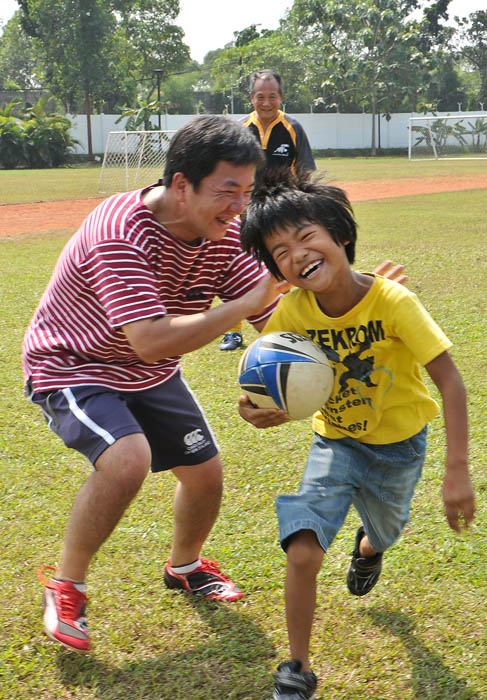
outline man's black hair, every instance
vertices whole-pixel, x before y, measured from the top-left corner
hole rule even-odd
[[[264,69],[259,71],[254,72],[250,77],[249,88],[249,92],[251,96],[254,92],[255,82],[260,79],[267,80],[272,78],[275,79],[278,85],[279,94],[283,97],[283,85],[281,76],[275,71],[270,69]]]
[[[199,188],[202,179],[210,175],[222,160],[237,165],[252,165],[259,166],[263,164],[264,160],[262,149],[251,132],[239,123],[229,118],[217,115],[205,115],[193,119],[177,131],[171,141],[167,154],[163,179],[163,183],[167,188],[171,185],[173,177],[176,172],[182,172],[185,177],[192,185],[195,191]]]
[[[264,264],[277,279],[284,279],[272,256],[267,249],[264,241],[279,228],[285,228],[307,222],[324,226],[337,246],[343,243],[349,263],[354,263],[357,228],[350,202],[342,189],[321,182],[308,171],[301,169],[294,174],[287,166],[260,171],[251,200],[242,216],[241,241],[245,251],[253,254],[256,259]]]

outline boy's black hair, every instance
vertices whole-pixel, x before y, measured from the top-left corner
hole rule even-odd
[[[178,130],[171,140],[167,154],[163,179],[163,183],[166,187],[170,187],[175,172],[181,172],[197,191],[202,179],[212,174],[219,162],[223,161],[238,165],[253,165],[257,167],[263,164],[264,160],[263,151],[252,133],[240,123],[226,117],[215,115],[205,115],[193,119]]]
[[[307,170],[299,169],[294,173],[287,167],[260,170],[250,203],[241,218],[242,222],[240,235],[243,248],[266,266],[273,276],[280,280],[284,279],[278,267],[265,245],[265,239],[272,235],[277,228],[285,228],[305,222],[315,223],[326,228],[335,243],[344,245],[348,261],[353,264],[355,257],[355,246],[357,235],[357,227],[350,202],[342,189],[322,183]]]

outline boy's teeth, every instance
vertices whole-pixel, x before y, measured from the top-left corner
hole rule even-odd
[[[309,265],[302,271],[301,276],[306,277],[315,269],[318,267],[318,263],[312,263]]]

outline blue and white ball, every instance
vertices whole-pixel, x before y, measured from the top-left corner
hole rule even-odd
[[[307,337],[291,332],[272,332],[260,337],[247,348],[240,361],[238,370],[240,386],[254,405],[260,408],[277,408],[285,410],[292,419],[302,419],[310,416],[324,405],[332,392],[334,381],[334,373],[324,352]]]

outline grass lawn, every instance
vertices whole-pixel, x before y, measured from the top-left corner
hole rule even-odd
[[[0,204],[106,196],[97,192],[101,169],[99,164],[45,170],[0,170]],[[410,177],[435,177],[449,175],[487,174],[487,161],[410,161],[405,157],[388,157],[372,158],[359,157],[355,158],[317,158],[317,167],[333,180],[345,182],[360,180],[391,179]],[[140,187],[152,183],[140,181]]]
[[[321,158],[317,160],[317,167],[321,170],[325,170],[333,179],[344,182],[364,180],[390,179],[416,177],[435,177],[483,174],[487,174],[487,160],[427,161],[410,161],[405,157],[393,157],[367,158],[361,157],[359,158]]]
[[[238,389],[235,371],[240,353],[219,353],[219,340],[184,358],[185,374],[206,410],[218,438],[226,467],[226,489],[221,514],[203,552],[240,584],[247,596],[239,603],[223,606],[196,601],[163,587],[162,572],[171,542],[171,505],[174,480],[171,475],[150,475],[133,505],[93,562],[89,582],[89,616],[94,649],[88,657],[77,656],[47,641],[41,634],[40,586],[36,577],[36,566],[57,561],[72,500],[90,470],[84,459],[68,450],[47,429],[39,411],[23,398],[19,350],[23,333],[69,232],[64,235],[0,240],[2,313],[0,317],[1,405],[0,464],[3,476],[0,486],[1,519],[0,698],[11,700],[207,700],[265,700],[271,697],[271,674],[277,664],[288,657],[283,601],[285,558],[278,545],[273,501],[278,494],[296,491],[312,435],[307,420],[259,432],[239,419],[236,409]],[[411,522],[398,543],[386,554],[380,583],[369,596],[357,600],[346,592],[345,577],[358,519],[353,512],[327,556],[319,578],[318,605],[312,649],[313,667],[320,680],[317,698],[325,700],[487,700],[487,640],[484,620],[487,550],[485,539],[487,468],[485,317],[487,298],[485,192],[475,191],[386,200],[355,205],[360,228],[357,257],[363,270],[388,257],[407,263],[410,284],[454,343],[453,353],[468,387],[471,440],[471,463],[478,499],[477,521],[469,534],[458,536],[449,530],[442,512],[441,493],[445,439],[440,417],[431,424],[426,469],[413,503]],[[247,344],[257,336],[247,323],[243,330]],[[397,173],[423,167],[402,161]],[[453,171],[453,164],[431,164]]]

